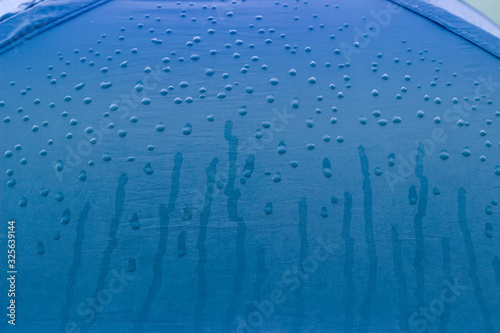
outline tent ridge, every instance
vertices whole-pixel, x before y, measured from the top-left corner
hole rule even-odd
[[[500,58],[500,28],[472,8],[460,1],[432,0],[388,0],[403,7],[430,20],[461,37],[499,58]]]
[[[96,7],[113,0],[45,0],[37,3],[21,11],[11,15],[0,22],[0,54],[4,53],[25,41],[37,35]]]

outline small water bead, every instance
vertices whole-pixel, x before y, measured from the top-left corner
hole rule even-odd
[[[80,82],[82,83],[77,83],[79,84],[75,85],[74,89],[76,90],[80,90],[84,88],[86,84],[85,82]]]
[[[439,155],[442,160],[445,160],[449,158],[449,153],[445,150],[443,150],[439,153],[441,154]]]
[[[277,85],[279,82],[280,81],[276,78],[271,78],[269,81],[271,85]]]
[[[471,154],[472,154],[470,149],[468,147],[464,147],[461,152],[462,155],[466,157],[471,156]]]
[[[60,192],[57,192],[55,196],[55,200],[58,202],[62,202],[64,199],[64,194]]]
[[[274,183],[275,181],[276,183],[281,181],[282,179],[281,175],[278,171],[273,177],[272,179]]]
[[[24,207],[26,206],[28,201],[27,200],[25,197],[23,197],[19,200],[18,204],[20,207]]]
[[[278,145],[277,150],[278,154],[285,154],[287,150],[286,144],[282,141],[280,141]]]
[[[192,131],[192,127],[191,124],[187,123],[182,130],[182,133],[185,135],[190,135]]]
[[[239,110],[239,112],[238,110],[239,115],[244,116],[248,113],[248,111],[246,107],[247,106],[242,106]]]
[[[267,215],[271,215],[273,211],[273,206],[271,202],[268,202],[265,207],[264,210],[265,214]]]
[[[78,179],[81,181],[85,181],[87,179],[87,175],[85,170],[81,170],[78,176]]]
[[[40,195],[44,197],[48,196],[49,192],[49,190],[43,187],[42,187],[40,191]]]
[[[163,132],[165,129],[165,125],[164,127],[163,123],[159,123],[159,124],[155,126],[156,131],[161,132]]]

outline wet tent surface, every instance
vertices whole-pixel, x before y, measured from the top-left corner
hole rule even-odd
[[[112,1],[39,35],[0,56],[2,179],[2,238],[5,245],[8,218],[17,220],[17,332],[250,332],[382,332],[405,331],[494,332],[500,330],[500,247],[498,234],[500,166],[499,147],[499,59],[420,16],[382,0],[329,2],[238,2],[177,2]],[[2,320],[3,331],[15,331]],[[9,286],[1,279],[2,291]]]

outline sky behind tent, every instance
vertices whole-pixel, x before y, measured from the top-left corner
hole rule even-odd
[[[0,17],[1,17],[5,14],[14,12],[18,11],[20,7],[23,4],[30,3],[33,1],[29,0],[0,0]]]
[[[496,1],[473,0],[465,0],[465,2],[472,6],[479,11],[484,15],[493,21],[498,25],[500,26],[500,2]]]
[[[0,0],[0,16],[2,16],[10,12],[16,11],[19,5],[25,1],[21,0]]]

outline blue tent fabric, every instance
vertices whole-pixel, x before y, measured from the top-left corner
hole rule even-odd
[[[15,221],[16,241],[15,327],[8,323],[10,281],[1,278],[2,332],[492,332],[500,331],[500,250],[498,234],[500,164],[499,153],[499,60],[495,55],[422,16],[386,0],[318,2],[298,1],[158,1],[120,0],[96,6],[0,54],[0,139],[2,149],[1,228],[2,267],[6,272],[9,220]],[[10,29],[0,23],[2,34]]]

